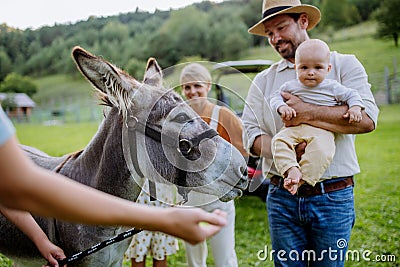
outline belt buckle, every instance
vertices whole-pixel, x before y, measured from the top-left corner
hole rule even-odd
[[[314,187],[306,183],[300,186],[297,191],[297,196],[300,197],[308,197],[323,194],[324,192],[324,186],[322,182],[318,182]]]
[[[284,189],[284,179],[286,178],[280,177],[279,182],[279,188]]]
[[[304,184],[302,185],[298,188],[297,193],[296,193],[298,197],[307,197],[311,195],[312,195],[312,187],[310,185]]]

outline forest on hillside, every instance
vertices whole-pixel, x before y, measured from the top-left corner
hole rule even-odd
[[[26,76],[41,76],[58,73],[69,74],[77,74],[70,58],[71,49],[78,45],[96,54],[111,60],[133,75],[142,70],[144,64],[148,57],[155,57],[163,68],[173,65],[189,57],[213,61],[232,60],[238,59],[242,52],[253,46],[265,45],[266,39],[248,34],[246,30],[260,19],[262,0],[227,0],[218,4],[206,0],[178,10],[161,11],[157,10],[151,13],[137,9],[125,14],[107,17],[90,17],[86,20],[71,24],[58,24],[37,29],[31,29],[21,30],[12,28],[4,24],[0,25],[0,83],[9,74],[14,72]],[[374,11],[380,7],[381,3],[399,0],[320,0],[303,0],[302,4],[312,4],[320,8],[324,19],[313,32],[324,31],[330,31],[359,23],[370,19]]]

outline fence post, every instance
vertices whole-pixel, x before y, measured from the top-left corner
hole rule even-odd
[[[393,74],[391,78],[391,90],[394,95],[394,103],[399,103],[400,101],[400,81],[397,76],[397,58],[395,57],[393,57]]]
[[[390,104],[391,104],[391,93],[390,82],[389,71],[387,66],[385,66],[384,71],[384,77],[386,88],[387,103]]]

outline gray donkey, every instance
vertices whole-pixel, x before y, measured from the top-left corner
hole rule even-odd
[[[166,183],[175,184],[184,198],[190,190],[216,195],[223,201],[228,201],[241,195],[247,185],[246,162],[236,149],[210,129],[206,123],[172,90],[162,88],[162,72],[155,59],[149,59],[143,83],[138,81],[108,62],[91,54],[80,47],[74,47],[72,55],[79,70],[96,89],[103,104],[109,106],[109,111],[91,142],[81,151],[58,157],[52,157],[34,148],[23,147],[27,155],[37,164],[43,167],[60,173],[72,179],[111,194],[134,201],[138,196],[144,181],[144,177],[156,183]],[[66,255],[71,255],[88,248],[125,230],[120,227],[91,226],[71,223],[48,218],[34,217],[52,241],[63,249]],[[30,240],[2,216],[0,216],[0,252],[12,259],[19,266],[40,266],[45,262]],[[122,266],[123,255],[130,242],[129,239],[112,245],[77,262],[72,266]]]

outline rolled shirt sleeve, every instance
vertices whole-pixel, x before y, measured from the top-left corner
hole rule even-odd
[[[373,95],[371,91],[371,86],[368,81],[368,76],[363,66],[359,60],[353,55],[346,55],[340,54],[336,52],[331,52],[331,58],[332,66],[335,66],[330,73],[333,77],[329,77],[336,80],[346,87],[357,90],[361,97],[364,105],[366,114],[372,119],[376,128],[378,120],[379,110],[375,102]]]
[[[267,99],[268,95],[265,95],[266,82],[264,71],[255,77],[249,90],[244,109],[242,117],[243,128],[244,128],[243,134],[243,138],[244,146],[247,152],[251,155],[251,149],[256,138],[261,135],[267,135],[272,136],[276,133],[275,128],[275,123],[271,123],[274,121],[270,107],[268,104],[269,100]]]

